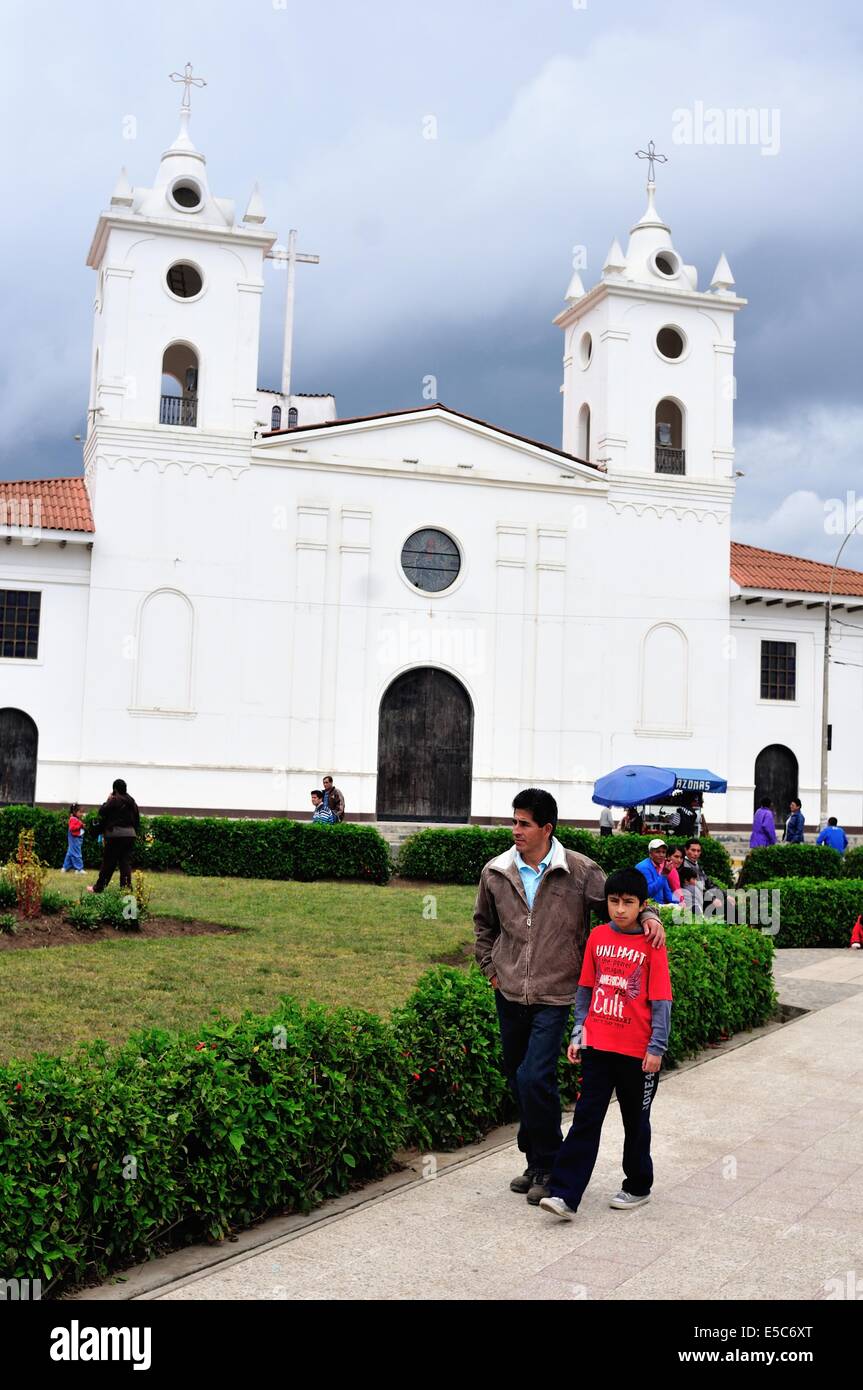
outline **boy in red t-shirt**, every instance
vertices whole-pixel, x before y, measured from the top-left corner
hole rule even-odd
[[[672,995],[666,948],[653,947],[640,929],[637,916],[648,895],[648,884],[641,870],[628,868],[614,872],[606,879],[605,890],[610,921],[592,930],[586,947],[575,1005],[575,1023],[567,1056],[573,1064],[582,1058],[582,1091],[576,1105],[572,1125],[558,1154],[548,1183],[551,1195],[539,1202],[540,1209],[566,1220],[575,1215],[594,1168],[599,1149],[603,1122],[613,1093],[617,1093],[625,1134],[622,1165],[626,1176],[621,1189],[609,1202],[614,1209],[630,1209],[648,1202],[654,1177],[650,1151],[650,1115],[663,1055],[667,1047]]]

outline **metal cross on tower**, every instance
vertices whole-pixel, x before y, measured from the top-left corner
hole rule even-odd
[[[653,184],[655,182],[654,163],[658,162],[662,163],[667,162],[667,156],[656,153],[654,141],[650,140],[646,151],[640,150],[636,152],[636,157],[647,159],[649,162],[649,183]]]
[[[190,111],[190,90],[191,86],[202,87],[207,85],[206,80],[192,76],[193,70],[191,63],[186,63],[183,75],[177,72],[170,74],[170,80],[184,83],[184,92],[180,111]]]

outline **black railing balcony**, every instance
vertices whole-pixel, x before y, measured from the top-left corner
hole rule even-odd
[[[655,469],[657,473],[681,475],[685,475],[685,450],[657,444],[655,448]]]
[[[187,426],[195,427],[196,423],[197,405],[197,398],[166,395],[162,395],[161,399],[159,420],[160,424]]]

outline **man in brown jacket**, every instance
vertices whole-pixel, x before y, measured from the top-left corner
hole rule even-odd
[[[518,1145],[528,1161],[524,1174],[511,1181],[511,1190],[525,1195],[532,1206],[548,1195],[547,1182],[562,1139],[557,1067],[565,1027],[576,991],[593,908],[607,918],[604,890],[606,874],[592,859],[564,848],[556,838],[557,804],[547,791],[530,787],[517,795],[513,803],[513,848],[484,865],[474,911],[477,962],[494,988],[502,1042],[504,1069],[518,1107],[520,1122]],[[658,946],[664,944],[664,931],[654,908],[646,905],[639,918],[647,936]]]
[[[324,803],[334,814],[339,823],[344,819],[345,805],[344,797],[340,790],[334,786],[332,775],[325,775],[323,779]]]

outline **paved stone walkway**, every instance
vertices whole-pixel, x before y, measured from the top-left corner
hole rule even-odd
[[[595,1175],[574,1223],[556,1222],[508,1191],[508,1180],[522,1165],[511,1143],[293,1234],[277,1245],[143,1296],[175,1300],[458,1299],[818,1299],[863,1274],[863,953],[845,951],[778,952],[777,973],[783,1000],[813,1009],[808,1015],[687,1070],[663,1075],[653,1113],[656,1181],[652,1203],[631,1213],[611,1210],[607,1198],[619,1188],[622,1130],[616,1105],[609,1112]]]

